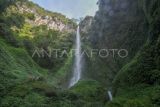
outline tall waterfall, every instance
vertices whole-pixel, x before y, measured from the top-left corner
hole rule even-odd
[[[74,86],[80,79],[81,77],[81,40],[79,27],[78,25],[76,36],[76,45],[75,54],[75,58],[73,72],[72,77],[70,81],[69,86],[70,87]]]

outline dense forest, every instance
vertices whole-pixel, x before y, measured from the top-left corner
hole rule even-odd
[[[160,0],[99,0],[97,3],[99,9],[94,17],[90,16],[87,16],[77,24],[74,19],[70,19],[59,13],[49,11],[30,1],[26,0],[0,0],[0,107],[160,107]],[[122,58],[117,55],[105,58],[99,57],[95,54],[91,57],[86,54],[85,53],[81,59],[82,63],[82,75],[80,81],[72,87],[67,88],[72,74],[75,57],[66,55],[66,53],[62,58],[62,53],[58,53],[58,59],[54,51],[49,55],[50,49],[61,49],[70,54],[75,46],[76,30],[79,25],[82,45],[82,49],[89,53],[93,49],[124,49],[128,51],[127,57]],[[108,94],[109,90],[112,94],[113,98],[112,100]]]

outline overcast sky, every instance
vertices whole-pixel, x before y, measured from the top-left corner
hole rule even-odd
[[[94,16],[96,11],[98,10],[98,6],[96,5],[97,1],[98,0],[30,0],[36,3],[37,4],[38,4],[42,7],[46,9],[54,12],[58,12],[63,14],[70,18],[75,18],[77,19],[81,17],[86,17],[84,16],[89,15]]]

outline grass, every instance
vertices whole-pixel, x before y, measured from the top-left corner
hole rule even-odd
[[[108,102],[106,105],[106,107],[134,107],[159,107],[159,103],[160,101],[157,99],[159,99],[159,95],[160,87],[159,85],[152,86],[145,84],[140,84],[135,86],[129,87],[124,87],[120,89],[119,89],[117,94],[113,100],[112,102]]]

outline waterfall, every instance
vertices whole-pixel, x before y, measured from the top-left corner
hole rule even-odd
[[[112,101],[113,99],[111,91],[108,91],[109,100]]]
[[[72,77],[70,81],[69,86],[70,87],[74,86],[80,79],[81,77],[81,39],[80,34],[79,27],[78,25],[76,36],[76,45],[75,54],[75,58],[73,72]]]

